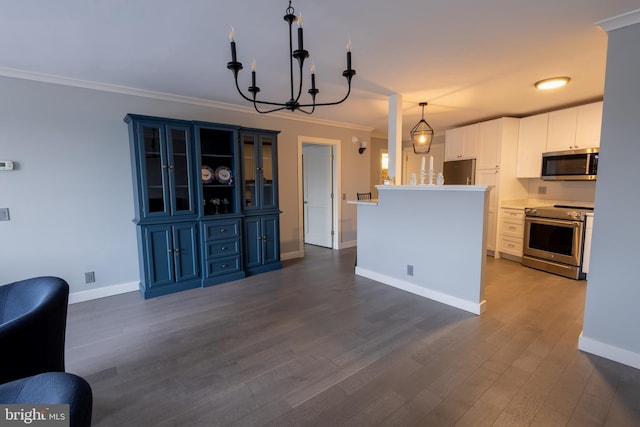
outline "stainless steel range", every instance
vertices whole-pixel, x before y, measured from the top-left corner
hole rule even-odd
[[[585,229],[585,213],[594,211],[592,207],[559,205],[525,208],[525,228],[522,265],[542,270],[567,277],[580,280],[586,277],[582,270],[583,253]]]

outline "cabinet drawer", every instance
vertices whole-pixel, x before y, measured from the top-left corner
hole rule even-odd
[[[501,216],[503,221],[507,220],[514,221],[523,221],[524,219],[524,211],[521,209],[510,209],[502,208],[501,212]]]
[[[224,257],[233,256],[239,255],[240,249],[239,239],[234,239],[229,240],[221,241],[206,242],[206,255],[207,259]]]
[[[514,222],[510,220],[502,221],[501,228],[501,234],[511,236],[522,239],[524,232],[524,224],[521,222]]]
[[[240,226],[238,220],[231,220],[229,221],[219,221],[204,223],[204,234],[206,241],[226,239],[234,238],[239,237],[240,233]]]
[[[513,238],[509,237],[501,236],[500,241],[500,252],[506,253],[520,257],[522,256],[523,240],[522,238]]]
[[[207,261],[206,266],[206,278],[209,278],[227,274],[237,272],[241,270],[240,261],[240,256],[233,257],[224,259],[218,259]]]

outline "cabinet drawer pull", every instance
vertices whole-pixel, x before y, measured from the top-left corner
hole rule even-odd
[[[220,233],[224,233],[226,230],[223,228],[221,228],[220,231]]]
[[[516,230],[516,227],[512,226],[509,226],[509,229],[512,230]]]
[[[173,252],[172,248],[171,250],[170,248],[168,251],[169,254],[172,254]]]
[[[510,248],[514,248],[516,246],[513,244],[508,244],[509,249]]]
[[[227,248],[223,246],[222,248],[221,246],[221,251],[225,251],[226,249]]]
[[[175,251],[177,253],[181,252],[180,251],[180,248],[176,248]]]
[[[222,264],[221,266],[223,269],[228,267],[228,265],[226,264]]]

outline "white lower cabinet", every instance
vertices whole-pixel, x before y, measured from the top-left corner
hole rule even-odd
[[[497,193],[497,187],[499,171],[495,169],[488,170],[478,170],[476,173],[476,185],[486,185],[489,190],[489,202],[487,216],[487,250],[495,253],[496,233],[497,220],[496,220],[498,204]]]
[[[587,215],[585,223],[585,234],[583,250],[583,257],[582,270],[584,273],[588,273],[589,269],[592,237],[593,223],[594,218],[593,215]]]
[[[524,208],[505,208],[501,208],[500,223],[500,236],[499,253],[521,258],[523,254],[522,254],[524,234]]]

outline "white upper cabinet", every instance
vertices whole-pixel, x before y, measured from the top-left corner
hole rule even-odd
[[[577,107],[577,120],[575,144],[576,148],[592,148],[600,146],[601,131],[603,107],[603,102],[595,102],[597,103],[588,104]]]
[[[546,151],[558,151],[599,147],[600,143],[600,135],[602,119],[602,102],[588,104],[577,107],[560,110],[549,113],[549,125]]]
[[[577,108],[570,108],[549,112],[546,151],[559,151],[575,149],[575,140],[577,120]]]
[[[541,174],[541,164],[542,154],[546,149],[549,113],[546,113],[522,118],[520,121],[517,159],[516,178],[540,178]]]
[[[498,169],[500,166],[501,155],[502,129],[503,120],[501,119],[494,120],[483,122],[479,124],[479,139],[476,169]]]
[[[476,158],[478,151],[478,136],[479,128],[477,124],[475,124],[445,131],[445,161],[467,159]]]
[[[541,156],[543,152],[561,151],[578,149],[599,147],[600,142],[603,102],[597,102],[580,106],[522,118],[520,122],[516,177],[521,178],[540,178],[541,166]]]

